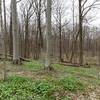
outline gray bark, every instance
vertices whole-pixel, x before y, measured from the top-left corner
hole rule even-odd
[[[5,59],[7,59],[7,41],[8,43],[7,38],[7,33],[6,20],[6,9],[5,4],[5,0],[3,0],[4,13],[4,38],[5,36],[4,40],[4,44],[5,48],[4,47],[5,51]]]
[[[3,48],[5,47],[3,47],[4,43],[3,36],[4,38],[3,33],[3,28],[2,15],[2,0],[0,0],[0,48],[2,48],[2,52],[3,52]]]
[[[17,13],[17,9],[16,0],[11,0],[11,4],[12,18],[12,26],[13,40],[13,63],[18,64],[20,63],[19,50],[19,39],[18,26],[18,22]]]
[[[51,63],[52,65],[52,38],[51,25],[51,7],[52,1],[51,0],[47,0],[47,4],[46,17],[46,57],[45,68],[50,69],[48,70],[52,70]]]

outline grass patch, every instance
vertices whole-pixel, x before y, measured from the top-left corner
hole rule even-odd
[[[21,77],[15,76],[14,77],[10,77],[7,82],[0,82],[0,100],[29,100],[33,99],[35,100],[39,100],[40,97],[40,100],[49,100],[49,98],[53,98],[55,97],[52,97],[52,94],[55,89],[55,87],[48,82],[46,81],[35,81],[35,82],[28,78]],[[50,99],[52,100],[54,99]]]
[[[30,77],[30,72],[33,71],[32,73],[34,73],[32,77],[32,78],[20,77],[16,76],[9,77],[9,72],[8,73],[8,79],[6,82],[0,81],[0,100],[56,100],[58,96],[59,100],[72,100],[69,94],[71,93],[73,94],[77,94],[77,92],[81,94],[87,89],[88,92],[88,86],[91,85],[98,87],[100,86],[100,81],[98,75],[99,71],[100,72],[99,68],[95,67],[88,68],[74,67],[70,67],[58,64],[54,64],[53,66],[55,70],[54,72],[50,72],[45,70],[46,71],[41,70],[44,68],[43,64],[38,61],[32,61],[30,62],[24,62],[23,65],[19,66],[15,65],[15,67],[8,63],[9,67],[10,70],[15,69],[13,70],[17,73],[16,70],[17,69],[19,69],[18,72],[22,71],[29,74],[29,77]],[[20,74],[15,74],[21,76],[23,76]],[[14,71],[13,73],[10,75],[14,75]],[[24,77],[26,75],[25,73]],[[34,80],[32,80],[33,77]]]
[[[70,67],[58,64],[54,64],[54,66],[56,69],[57,70],[64,73],[71,74],[69,75],[81,76],[89,78],[97,78],[95,77],[99,74],[100,70],[100,69],[99,69],[96,67],[87,68],[75,67],[71,67],[70,65]]]
[[[30,62],[24,62],[23,67],[28,70],[37,71],[43,69],[43,66],[40,62],[34,61]]]
[[[63,100],[70,100],[67,96],[63,96],[63,93],[62,96],[60,92],[64,91],[68,91],[67,90],[72,92],[73,91],[83,90],[83,84],[79,82],[76,78],[68,77],[60,80],[56,80],[52,82],[45,80],[35,81],[35,80],[33,81],[32,79],[23,77],[13,76],[14,77],[10,77],[6,82],[1,81],[0,84],[0,100],[27,100],[31,99],[38,100],[56,100],[55,92],[56,93],[60,94],[58,95],[60,98],[64,97],[62,98],[68,98],[66,99],[62,99]]]
[[[70,76],[65,78],[64,78],[60,80],[60,84],[62,85],[64,89],[72,92],[83,91],[85,89],[85,85],[78,79],[74,77]]]

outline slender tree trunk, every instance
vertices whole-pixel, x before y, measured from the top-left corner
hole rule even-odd
[[[9,31],[10,35],[9,40],[9,51],[10,55],[13,55],[13,40],[12,27],[12,12],[10,12],[10,27]]]
[[[100,67],[100,40],[98,40],[98,64]]]
[[[74,21],[75,9],[74,11],[75,7],[75,1],[73,0],[72,3],[72,7],[73,5],[72,11],[73,23],[73,35],[72,39],[73,37],[72,44],[72,48],[70,60],[71,64],[73,62],[73,58],[75,53],[74,51],[75,43],[74,45],[75,39],[75,33],[74,35],[75,31],[74,29],[75,25],[75,19]]]
[[[8,36],[7,38],[7,33],[6,20],[6,9],[5,4],[5,0],[3,0],[4,13],[4,32],[5,38],[4,39],[5,51],[5,59],[7,59],[7,48],[8,38],[7,40]]]
[[[3,29],[2,20],[2,2],[1,1],[3,0],[0,0],[0,36],[4,35],[2,33]]]
[[[79,47],[80,51],[79,56],[79,62],[81,66],[83,63],[83,32],[82,28],[83,30],[82,25],[82,5],[81,7],[82,0],[79,0]]]
[[[59,29],[59,59],[61,63],[63,61],[62,54],[62,33],[61,24],[60,22]]]
[[[5,49],[4,44],[4,40],[5,36],[3,30],[3,24],[2,11],[2,0],[0,0],[0,44],[2,49],[2,53],[5,54],[5,50],[4,52]]]
[[[29,58],[29,30],[28,32],[29,27],[28,16],[27,17],[25,24],[25,56],[23,57],[28,58]]]
[[[36,59],[40,59],[39,58],[42,52],[43,48],[43,39],[41,27],[41,0],[39,0],[38,6],[36,14],[37,20],[37,28],[36,41],[36,49],[35,47],[36,51]]]
[[[41,0],[39,0],[39,6],[38,19],[38,27],[40,38],[40,43],[39,44],[41,49],[43,49],[43,39],[41,27]]]

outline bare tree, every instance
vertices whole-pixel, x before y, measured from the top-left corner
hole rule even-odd
[[[47,0],[47,4],[46,15],[46,43],[47,41],[46,46],[46,54],[45,67],[47,69],[52,70],[52,65],[51,67],[52,61],[52,37],[51,24],[51,10],[52,0]]]
[[[4,39],[5,51],[5,59],[7,59],[7,41],[8,43],[7,39],[8,41],[7,37],[8,39],[7,35],[7,31],[6,20],[6,9],[5,4],[5,0],[3,0],[4,13],[4,32],[5,38]]]
[[[0,1],[0,37],[2,34],[2,27],[3,29],[2,22],[2,4],[1,0]]]
[[[30,45],[29,40],[30,37],[29,32],[29,28],[30,20],[34,13],[33,5],[34,1],[32,0],[27,0],[26,2],[22,3],[20,9],[21,7],[22,15],[24,20],[25,28],[25,40],[24,44],[25,42],[24,49],[24,56],[25,58],[29,58],[30,47],[29,49],[30,46],[28,45]]]
[[[17,11],[17,7],[16,0],[11,0],[11,4],[12,18],[12,26],[13,40],[13,63],[16,64],[20,64],[20,60],[19,51],[19,39],[18,26],[18,20],[17,16],[18,18]]]
[[[37,24],[36,28],[37,26],[36,31],[36,39],[35,43],[36,41],[35,46],[35,50],[36,54],[35,55],[35,59],[38,59],[40,55],[41,51],[42,49],[43,51],[43,38],[42,25],[41,27],[42,23],[42,15],[44,11],[44,5],[43,7],[44,1],[45,0],[34,0],[34,6],[36,18],[36,26]]]
[[[9,54],[12,55],[13,55],[13,40],[12,27],[12,11],[10,11],[10,20],[9,33],[10,33],[9,36]],[[11,10],[11,6],[10,4],[10,8]]]
[[[83,64],[83,22],[86,17],[86,16],[89,12],[91,9],[96,8],[96,5],[97,7],[100,3],[100,1],[98,0],[94,0],[92,4],[91,2],[91,4],[87,6],[87,4],[88,0],[78,0],[79,4],[79,47],[80,51],[79,56],[79,61],[80,65]]]
[[[65,28],[68,23],[68,22],[65,18],[64,19],[66,10],[64,6],[63,1],[59,0],[58,1],[54,3],[56,4],[55,7],[54,15],[53,15],[55,20],[56,24],[55,24],[58,30],[59,36],[59,61],[62,62],[63,61],[62,52],[62,47],[63,49],[62,44],[62,28],[63,30],[64,26]]]

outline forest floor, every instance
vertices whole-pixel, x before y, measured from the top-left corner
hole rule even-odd
[[[58,64],[54,64],[53,67],[54,67],[54,71],[48,71],[44,70],[43,64],[40,63],[42,62],[37,61],[34,61],[30,62],[24,62],[23,65],[17,66],[10,63],[12,62],[6,62],[7,78],[7,80],[5,81],[0,80],[0,100],[100,100],[100,67],[92,66],[89,68],[67,66]],[[0,65],[1,70],[3,65],[4,67],[5,65],[1,62]],[[0,77],[2,80],[3,76],[3,73],[0,73]]]

